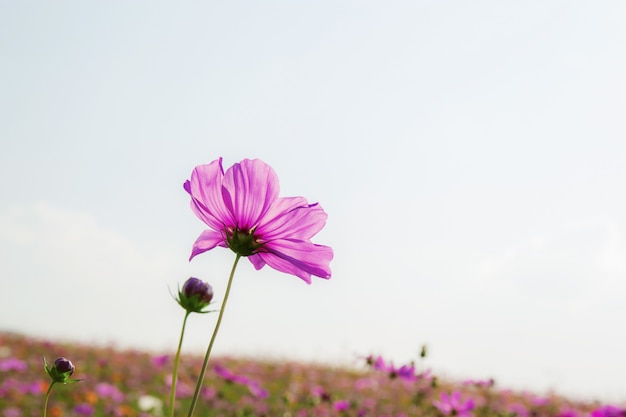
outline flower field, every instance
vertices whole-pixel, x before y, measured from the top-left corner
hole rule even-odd
[[[613,405],[580,403],[556,396],[541,396],[501,389],[489,381],[448,382],[439,380],[429,371],[415,364],[407,364],[396,367],[383,357],[362,357],[362,368],[339,369],[317,365],[283,362],[269,362],[217,357],[210,360],[205,383],[194,415],[199,417],[220,416],[236,417],[253,416],[305,417],[344,416],[407,417],[411,416],[440,417],[448,416],[473,417],[501,416],[506,417],[625,417],[626,410]],[[41,416],[44,395],[51,381],[43,368],[42,355],[49,361],[61,356],[70,358],[77,368],[72,378],[81,379],[79,383],[55,386],[48,405],[48,415],[52,417],[73,416],[92,416],[143,417],[168,415],[168,397],[171,381],[173,355],[155,355],[147,352],[44,341],[8,333],[0,333],[0,417]],[[201,357],[182,356],[179,370],[176,416],[186,416],[202,361]]]

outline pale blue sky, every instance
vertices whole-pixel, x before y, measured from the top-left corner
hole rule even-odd
[[[25,2],[0,1],[0,278],[0,329],[155,349],[174,349],[182,315],[168,293],[192,274],[213,283],[219,300],[234,255],[219,249],[187,262],[191,245],[204,226],[191,212],[182,184],[195,166],[223,156],[226,167],[246,157],[263,159],[278,171],[283,195],[301,195],[322,204],[330,219],[315,241],[334,247],[333,278],[307,286],[297,278],[267,269],[257,273],[248,262],[241,263],[217,347],[217,352],[351,363],[355,356],[378,352],[399,363],[414,359],[422,343],[429,344],[433,371],[455,378],[495,378],[501,387],[546,389],[614,401],[626,399],[626,303],[626,52],[626,3],[618,1],[444,2],[401,1],[241,2]],[[215,318],[195,316],[189,325],[188,350],[204,350]]]

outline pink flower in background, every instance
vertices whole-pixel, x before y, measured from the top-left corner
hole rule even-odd
[[[22,411],[16,407],[9,407],[5,409],[3,413],[3,417],[21,417],[22,415]]]
[[[218,393],[216,389],[209,387],[203,387],[201,393],[202,397],[206,400],[212,400],[216,398]]]
[[[258,382],[254,381],[250,381],[247,385],[248,389],[250,392],[254,397],[263,399],[268,397],[269,395],[268,391],[262,388]]]
[[[234,383],[239,384],[246,385],[251,381],[247,377],[235,374],[226,368],[220,365],[215,365],[214,370],[216,374],[225,380]]]
[[[494,379],[482,380],[481,380],[468,379],[462,382],[463,385],[472,385],[478,387],[487,388],[492,387],[496,384]]]
[[[366,363],[372,367],[372,369],[380,371],[388,371],[388,366],[385,362],[382,356],[378,355],[380,356],[375,357],[371,355],[369,355],[366,359]]]
[[[398,367],[394,366],[392,362],[386,363],[382,356],[375,357],[370,355],[365,358],[367,364],[371,366],[373,370],[386,372],[392,380],[397,378],[409,382],[416,381],[418,377],[415,372],[416,370],[414,364],[409,364]]]
[[[310,391],[312,396],[318,398],[322,401],[328,402],[331,400],[331,396],[329,392],[327,390],[320,386],[313,386]]]
[[[217,375],[221,377],[225,380],[236,384],[240,384],[246,386],[252,395],[257,398],[267,398],[269,395],[269,393],[261,387],[259,383],[248,378],[244,376],[234,374],[234,373],[224,367],[220,365],[215,365],[214,369]]]
[[[27,394],[31,394],[35,395],[43,393],[42,389],[42,385],[41,381],[36,381],[32,382],[26,383],[20,385],[18,389],[20,393]]]
[[[26,362],[22,360],[14,358],[8,358],[0,360],[0,371],[5,372],[12,371],[16,371],[20,372],[28,369],[28,366]]]
[[[473,415],[472,411],[474,408],[474,402],[470,399],[464,402],[461,399],[461,391],[455,391],[450,394],[444,393],[441,394],[441,401],[434,401],[433,405],[440,410],[443,414],[448,416],[453,415],[459,417],[470,417]]]
[[[151,358],[151,360],[152,364],[156,367],[161,368],[165,366],[169,360],[169,356],[168,354],[164,354],[164,355],[155,356]]]
[[[74,413],[75,413],[81,416],[90,417],[94,414],[95,411],[93,406],[87,403],[80,403],[82,404],[77,404],[74,408]]]
[[[403,365],[397,369],[391,365],[390,377],[393,379],[398,378],[402,380],[412,382],[410,381],[415,381],[418,379],[415,372],[415,366],[411,364],[412,365]]]
[[[591,414],[592,417],[626,417],[626,410],[616,406],[610,405],[606,405],[592,411]]]
[[[557,415],[557,417],[579,417],[579,415],[578,411],[572,408],[562,408]]]
[[[95,387],[95,391],[101,398],[110,399],[118,403],[124,401],[124,394],[115,386],[111,384],[104,382],[100,382]]]
[[[271,167],[260,160],[244,160],[235,164],[224,173],[221,158],[206,165],[197,166],[192,172],[191,179],[185,182],[184,187],[191,197],[191,207],[195,214],[210,227],[198,237],[194,244],[190,258],[219,246],[229,248],[241,256],[247,256],[257,270],[267,265],[279,271],[294,275],[310,284],[312,275],[323,278],[331,278],[330,264],[334,254],[330,247],[315,244],[310,241],[325,225],[327,214],[317,203],[309,204],[304,197],[279,197],[279,183],[277,175]]]
[[[528,417],[530,414],[530,412],[526,406],[518,402],[510,404],[506,407],[508,412],[511,413],[515,414],[519,417]]]
[[[350,408],[350,404],[349,401],[345,400],[338,400],[333,403],[333,408],[338,411],[345,411],[349,409]]]

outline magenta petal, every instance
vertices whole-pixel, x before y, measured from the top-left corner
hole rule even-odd
[[[299,207],[305,207],[309,205],[307,201],[304,197],[281,197],[274,201],[269,209],[260,221],[261,224],[266,224],[274,222],[278,218],[282,216],[286,213]]]
[[[191,255],[189,260],[193,259],[198,254],[205,252],[214,248],[217,246],[222,246],[227,247],[221,232],[210,230],[204,230],[200,235],[195,242],[193,246]]]
[[[185,182],[184,187],[187,192],[191,195],[192,199],[191,206],[195,214],[208,225],[215,230],[223,230],[225,224],[230,225],[234,224],[232,216],[225,204],[222,195],[222,183],[224,175],[222,165],[222,160],[221,158],[206,165],[199,165],[193,171],[190,180]]]
[[[294,240],[299,240],[308,241],[323,228],[328,217],[325,211],[317,204],[299,206],[282,213],[278,214],[273,218],[263,222],[264,224],[257,229],[258,234],[262,236],[264,241],[270,241],[276,239],[286,238]]]
[[[235,164],[226,171],[223,181],[223,201],[236,220],[238,228],[248,230],[257,226],[260,218],[266,213],[273,202],[278,199],[279,191],[279,183],[277,175],[269,165],[258,159],[252,160],[245,159],[239,163]]]
[[[297,276],[310,284],[312,275],[327,279],[331,277],[331,272],[329,264],[333,257],[333,252],[331,248],[326,246],[318,245],[309,242],[282,240],[269,242],[265,247],[266,251],[258,254],[268,265],[277,270]]]
[[[265,261],[261,258],[259,254],[255,254],[248,257],[248,258],[253,265],[256,270],[260,270],[262,268],[266,265]]]

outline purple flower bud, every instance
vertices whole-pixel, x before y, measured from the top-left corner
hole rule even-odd
[[[75,368],[71,361],[63,357],[58,357],[54,362],[53,367],[56,368],[57,372],[59,372],[65,374],[67,373],[67,376],[69,376],[74,372]]]
[[[206,306],[207,308],[213,297],[213,292],[212,288],[208,283],[204,282],[197,278],[191,276],[184,284],[182,289],[179,293],[178,303],[186,310],[189,312],[196,312],[201,313]]]
[[[191,297],[197,295],[199,299],[207,304],[212,300],[213,296],[213,292],[212,288],[208,283],[204,282],[197,278],[192,277],[187,280],[183,286],[183,292],[187,297]]]
[[[75,368],[71,361],[63,357],[58,358],[49,366],[44,356],[43,360],[46,372],[54,382],[57,382],[65,384],[79,381],[70,379],[70,377],[74,372]]]

